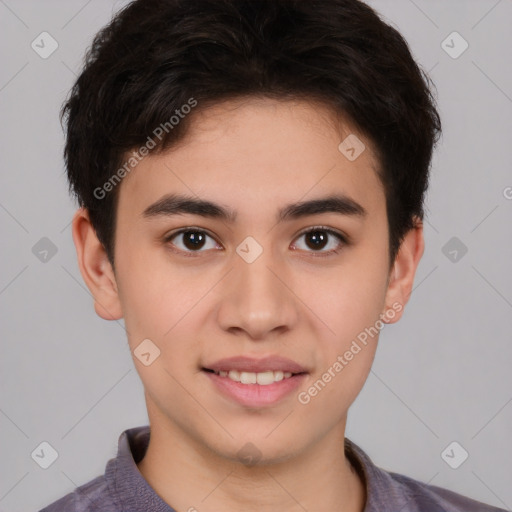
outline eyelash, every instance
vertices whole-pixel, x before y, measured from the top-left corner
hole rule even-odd
[[[350,245],[349,239],[340,233],[330,228],[323,226],[314,226],[299,233],[296,238],[297,239],[312,232],[319,231],[329,234],[337,238],[342,246],[346,246]],[[173,239],[181,234],[188,232],[200,233],[206,235],[214,240],[218,243],[213,236],[203,229],[190,226],[192,227],[183,228],[170,234],[164,238],[164,243],[168,243]],[[341,248],[337,248],[329,251],[305,251],[311,253],[315,257],[328,257],[339,253]],[[206,251],[198,250],[200,251],[184,251],[180,249],[171,248],[172,251],[186,257],[195,257],[199,254]]]

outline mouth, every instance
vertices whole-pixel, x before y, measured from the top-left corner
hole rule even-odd
[[[246,385],[255,384],[266,386],[291,378],[297,375],[302,375],[307,372],[294,372],[278,370],[268,370],[260,372],[239,371],[234,369],[226,370],[215,370],[207,368],[202,368],[202,370],[219,376],[220,377],[229,379],[232,381]]]
[[[221,359],[214,362],[208,363],[201,367],[202,372],[220,395],[245,407],[254,408],[271,407],[288,397],[301,386],[305,383],[308,373],[307,369],[291,359],[273,353],[262,358],[258,358],[242,355]]]
[[[268,408],[272,410],[282,401],[291,397],[299,388],[305,384],[309,372],[299,364],[289,359],[274,355],[261,359],[257,359],[244,356],[239,356],[220,360],[214,363],[201,367],[202,372],[216,391],[226,399],[244,407],[255,409]]]

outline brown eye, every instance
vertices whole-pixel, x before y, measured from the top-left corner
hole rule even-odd
[[[316,231],[310,231],[305,234],[306,245],[311,248],[317,250],[323,249],[327,244],[329,240],[329,235],[323,231],[319,231],[315,230]]]
[[[183,243],[186,248],[192,250],[197,250],[202,248],[205,244],[206,237],[203,233],[195,231],[187,231],[182,233],[183,237]]]
[[[347,239],[342,235],[330,229],[320,227],[316,227],[303,232],[297,239],[304,238],[304,244],[299,249],[309,252],[316,252],[321,254],[319,255],[328,255],[333,253],[337,253],[340,248],[345,245],[348,245]],[[295,244],[296,248],[301,244]],[[327,250],[323,250],[326,248],[327,246]]]
[[[184,229],[165,238],[166,243],[170,243],[182,252],[205,252],[204,250],[217,248],[218,246],[214,239],[203,230],[195,229]]]

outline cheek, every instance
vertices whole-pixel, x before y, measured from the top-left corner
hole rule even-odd
[[[180,281],[180,275],[175,272],[171,274],[171,268],[160,260],[155,260],[154,251],[144,251],[139,248],[125,244],[125,248],[119,246],[117,268],[117,278],[119,293],[129,340],[132,347],[146,337],[157,341],[162,339],[165,334],[183,314],[182,310],[188,305],[181,292],[183,285]]]
[[[320,403],[342,402],[348,406],[355,398],[364,384],[372,365],[376,350],[379,335],[383,325],[381,317],[385,304],[386,288],[386,258],[376,257],[377,252],[369,249],[354,251],[336,271],[331,272],[328,279],[315,287],[310,283],[308,295],[310,299],[309,305],[328,328],[322,330],[322,334],[318,336],[318,350],[322,358],[317,377],[321,380],[317,387],[322,389]],[[312,389],[312,393],[319,392]]]
[[[367,281],[363,282],[355,272],[350,276],[330,281],[329,288],[325,287],[312,298],[315,303],[311,308],[318,312],[323,324],[329,326],[317,338],[317,346],[316,351],[319,356],[319,364],[308,386],[298,398],[298,403],[308,408],[312,415],[330,415],[333,422],[339,421],[362,389],[370,371],[375,355],[380,331],[383,325],[380,320],[385,294],[385,281],[379,280],[377,274],[365,274]]]
[[[333,339],[338,340],[337,344],[341,346],[350,338],[355,337],[358,333],[366,328],[375,324],[384,308],[386,291],[386,280],[385,267],[381,263],[357,257],[358,262],[341,266],[323,282],[315,281],[307,284],[308,306],[317,313],[319,317],[328,327]]]
[[[203,322],[197,318],[206,314],[204,308],[208,303],[208,294],[218,277],[205,275],[204,269],[181,269],[161,257],[155,258],[155,254],[138,255],[134,252],[131,256],[124,259],[119,269],[120,296],[130,347],[133,351],[143,339],[150,338],[161,350],[161,360],[171,364],[174,360],[190,360],[190,350],[194,350],[195,335]]]

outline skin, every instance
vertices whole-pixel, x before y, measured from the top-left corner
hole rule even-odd
[[[185,140],[169,151],[147,157],[122,181],[117,216],[114,272],[83,208],[73,218],[73,235],[81,273],[94,298],[97,315],[110,320],[124,317],[131,352],[148,337],[162,352],[149,367],[133,358],[144,387],[152,438],[139,470],[164,501],[178,510],[304,511],[363,512],[366,489],[342,450],[348,410],[364,385],[375,356],[377,335],[307,404],[299,403],[297,393],[308,389],[348,349],[357,335],[397,304],[403,307],[384,323],[398,322],[411,292],[416,269],[425,248],[421,221],[406,236],[390,272],[388,257],[388,230],[384,191],[376,173],[377,164],[369,141],[328,109],[313,102],[250,98],[225,102],[197,113]],[[300,389],[271,407],[248,409],[220,395],[200,368],[208,362],[237,355],[253,356],[282,355],[302,364],[309,372]],[[148,219],[141,215],[146,208],[168,193],[188,194],[219,203],[238,212],[234,223],[189,214]],[[350,196],[368,211],[364,218],[328,212],[276,224],[276,210],[290,203],[324,197],[334,192]],[[301,231],[321,225],[346,234],[352,242],[345,246],[331,235],[325,247],[316,248]],[[186,227],[202,228],[212,235],[197,253],[182,235],[164,242],[164,236]],[[338,149],[339,143],[352,132],[366,144],[366,150],[352,163]],[[261,245],[263,253],[250,265],[236,253],[236,247],[249,235]],[[249,441],[262,453],[257,465],[245,466],[236,453]],[[336,247],[340,252],[320,257]]]

